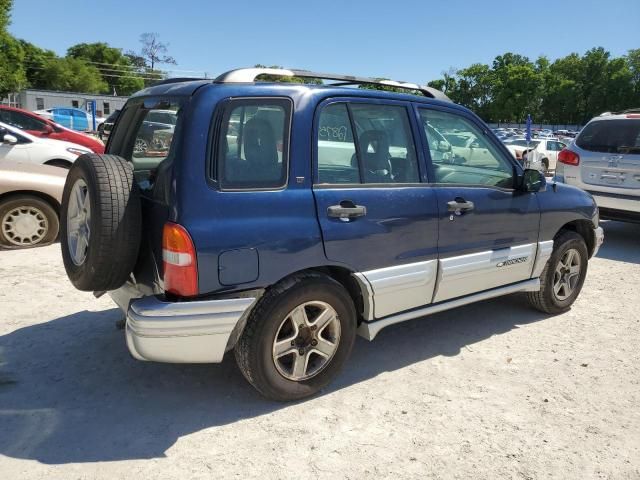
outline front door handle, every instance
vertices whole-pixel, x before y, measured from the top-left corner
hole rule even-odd
[[[344,200],[338,205],[329,206],[327,210],[327,216],[334,218],[339,218],[345,220],[361,217],[366,215],[366,206],[355,205],[352,201]]]
[[[460,197],[456,197],[454,200],[447,203],[448,207],[448,211],[453,212],[460,212],[469,211],[474,209],[474,203],[470,201],[466,201]]]

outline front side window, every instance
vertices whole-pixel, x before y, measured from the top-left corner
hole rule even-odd
[[[436,183],[471,185],[482,185],[509,188],[513,188],[514,170],[513,164],[499,152],[479,127],[469,120],[456,114],[434,110],[420,109],[421,121],[427,138],[430,156],[434,169]],[[464,137],[465,142],[458,141]],[[452,137],[456,137],[452,143]]]
[[[381,105],[333,103],[323,109],[319,117],[317,145],[318,151],[318,183],[337,183],[418,183],[419,179],[416,151],[411,132],[406,108],[401,106]]]
[[[214,175],[222,189],[271,189],[284,187],[287,179],[287,170],[291,105],[289,99],[273,99],[264,100],[236,100],[228,102],[223,111],[217,148],[217,170]]]

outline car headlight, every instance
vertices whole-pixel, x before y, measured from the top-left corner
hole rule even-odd
[[[87,150],[85,150],[71,147],[66,149],[68,152],[77,156],[84,155],[82,154],[91,153]]]

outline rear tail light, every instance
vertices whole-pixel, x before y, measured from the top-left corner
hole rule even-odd
[[[168,222],[164,224],[162,246],[164,288],[167,293],[171,293],[183,297],[190,297],[198,294],[198,275],[195,248],[192,239],[184,227],[174,223]]]
[[[558,155],[558,161],[564,164],[576,166],[579,165],[580,159],[579,155],[573,151],[566,149],[562,149]]]

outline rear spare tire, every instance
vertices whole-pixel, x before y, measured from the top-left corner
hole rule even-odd
[[[141,227],[141,209],[139,195],[134,179],[132,165],[124,159],[114,155],[84,154],[75,161],[68,174],[63,193],[61,216],[61,247],[65,269],[70,280],[77,289],[87,291],[101,291],[117,289],[126,281],[136,262],[140,243]]]

